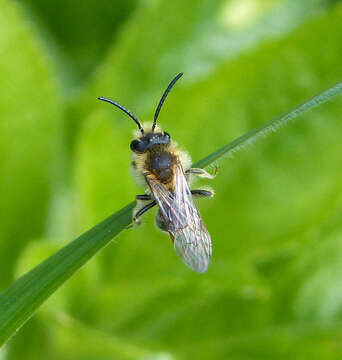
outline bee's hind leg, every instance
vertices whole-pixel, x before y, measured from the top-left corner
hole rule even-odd
[[[191,190],[191,194],[195,197],[212,197],[214,196],[214,192],[213,190],[203,189],[193,189],[195,190]]]
[[[185,171],[186,175],[192,174],[199,177],[211,179],[214,179],[218,171],[218,167],[216,166],[213,174],[209,174],[208,172],[203,169],[199,168],[191,168]]]

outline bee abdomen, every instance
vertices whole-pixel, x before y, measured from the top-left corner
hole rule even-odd
[[[158,210],[155,220],[156,226],[161,230],[165,232],[168,232],[168,225],[162,215],[162,214],[160,210]]]

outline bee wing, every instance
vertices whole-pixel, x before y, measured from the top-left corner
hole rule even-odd
[[[191,192],[182,168],[181,164],[178,162],[174,169],[174,193],[170,192],[160,183],[148,177],[147,180],[162,215],[167,225],[168,230],[173,240],[176,253],[178,254],[184,263],[197,272],[205,272],[209,266],[212,250],[210,236],[202,220],[193,200]]]

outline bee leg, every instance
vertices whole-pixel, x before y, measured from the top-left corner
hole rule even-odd
[[[214,195],[214,191],[210,190],[198,189],[193,189],[195,190],[191,190],[191,194],[195,197],[213,197]]]
[[[144,201],[148,201],[152,200],[151,195],[147,194],[142,194],[144,195],[136,195],[136,200]]]
[[[192,174],[203,178],[214,179],[218,171],[218,166],[216,166],[213,174],[212,175],[208,173],[208,172],[203,169],[199,168],[191,168],[189,169],[185,172],[188,176],[188,174]]]
[[[146,205],[140,209],[134,214],[133,219],[134,222],[138,222],[139,221],[139,217],[154,206],[156,205],[156,201],[152,201],[152,202]]]

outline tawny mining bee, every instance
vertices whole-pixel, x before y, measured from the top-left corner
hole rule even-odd
[[[185,264],[197,272],[205,272],[208,268],[212,252],[211,238],[203,222],[192,197],[213,197],[213,190],[203,189],[190,190],[189,185],[191,175],[213,179],[214,177],[201,168],[191,168],[191,159],[187,153],[178,149],[177,144],[173,141],[168,133],[163,131],[156,123],[161,108],[170,90],[183,73],[179,73],[170,83],[164,93],[155,112],[153,123],[142,126],[139,120],[128,110],[113,100],[102,97],[98,98],[119,108],[134,120],[140,130],[135,133],[135,139],[131,142],[130,147],[133,152],[132,168],[139,183],[147,185],[147,190],[145,194],[136,196],[137,204],[133,214],[134,221],[138,222],[140,217],[147,211],[157,205],[159,209],[156,218],[156,224],[161,230],[169,233],[174,244],[175,250]]]

